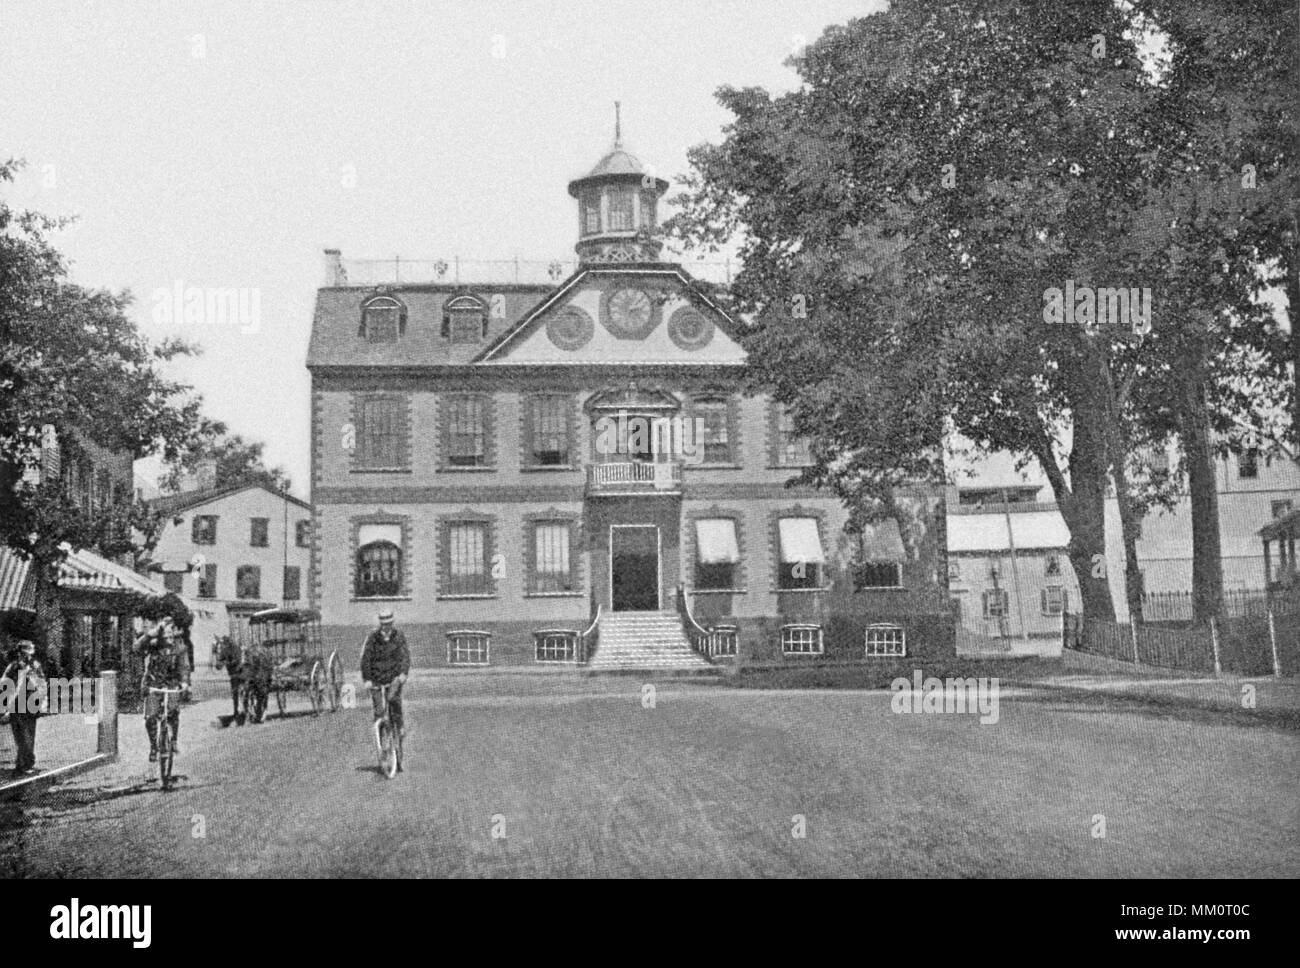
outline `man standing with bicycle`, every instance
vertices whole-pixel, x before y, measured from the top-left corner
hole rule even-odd
[[[142,680],[142,692],[145,697],[145,726],[150,742],[150,762],[156,762],[158,757],[157,740],[157,725],[161,718],[162,696],[149,692],[150,688],[180,690],[188,684],[188,657],[180,648],[171,619],[165,618],[149,632],[139,638],[138,642],[148,640]],[[170,703],[168,710],[168,721],[172,728],[172,735],[178,739],[179,729],[179,703]],[[172,753],[179,753],[178,743],[174,743]]]
[[[389,720],[400,735],[404,735],[401,695],[402,687],[408,676],[410,667],[410,654],[403,632],[394,629],[394,614],[387,608],[378,615],[379,627],[368,635],[363,646],[360,662],[360,670],[364,685],[371,690],[372,706],[376,723],[382,718],[384,713],[384,688],[388,690],[388,708]]]

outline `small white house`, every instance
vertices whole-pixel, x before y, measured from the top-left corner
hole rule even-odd
[[[160,572],[166,587],[187,599],[224,604],[234,623],[252,612],[273,607],[305,607],[310,594],[306,584],[310,569],[312,510],[309,503],[259,482],[225,487],[194,490],[153,499],[150,506],[167,514],[153,557],[152,571]]]

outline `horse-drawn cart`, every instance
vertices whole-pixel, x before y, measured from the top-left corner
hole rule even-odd
[[[315,715],[328,705],[331,712],[340,708],[343,683],[343,667],[336,650],[326,659],[321,652],[320,615],[315,610],[280,608],[254,613],[249,620],[250,647],[244,686],[247,697],[244,704],[246,720],[261,721],[269,693],[274,693],[279,714],[285,715],[288,692],[301,691],[306,693]]]

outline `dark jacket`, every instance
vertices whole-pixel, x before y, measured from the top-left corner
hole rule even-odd
[[[410,664],[410,655],[404,634],[395,628],[386,642],[381,632],[377,628],[369,634],[363,647],[360,663],[360,669],[363,680],[383,685],[388,684],[399,675],[409,674]]]
[[[178,689],[182,687],[187,677],[187,657],[179,647],[171,650],[165,649],[148,652],[145,659],[144,683],[145,687]]]
[[[23,689],[29,693],[21,701],[26,715],[35,715],[46,699],[44,680],[44,670],[40,661],[34,658],[29,662],[21,654],[5,668],[1,679],[6,679],[13,683],[10,694],[12,701],[11,708],[0,708],[0,714],[12,714],[20,707],[18,701],[18,690]],[[33,695],[32,679],[36,679],[36,688]],[[35,708],[28,703],[29,699],[35,701]]]

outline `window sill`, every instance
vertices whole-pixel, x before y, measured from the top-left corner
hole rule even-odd
[[[412,468],[385,467],[356,467],[349,470],[349,474],[412,474]]]
[[[773,593],[784,594],[788,594],[792,593],[796,594],[805,593],[822,593],[831,591],[828,585],[827,587],[807,588],[785,588],[777,587],[773,589]]]
[[[406,595],[400,595],[398,596],[354,596],[349,600],[354,603],[380,602],[393,601],[413,601],[412,596]]]
[[[743,470],[743,465],[731,462],[713,463],[695,463],[685,462],[683,467],[693,470]]]
[[[909,589],[905,586],[864,586],[854,589],[855,593],[862,592],[904,592]]]
[[[541,472],[575,472],[581,469],[578,466],[570,464],[562,465],[524,465],[519,468],[522,473]]]
[[[491,600],[500,597],[494,593],[487,593],[485,594],[440,594],[435,597],[439,600]]]
[[[447,465],[437,467],[437,473],[475,473],[494,472],[498,469],[494,466],[457,466]]]
[[[814,464],[768,464],[766,469],[773,470],[787,470],[794,471],[814,467]]]
[[[689,588],[687,594],[704,595],[713,594],[724,595],[747,594],[747,590],[743,588],[735,589]]]
[[[824,656],[824,651],[812,652],[796,651],[798,652],[791,652],[782,650],[782,656],[786,658],[814,658]]]
[[[525,598],[580,598],[585,597],[586,593],[581,591],[545,592],[540,592],[531,591],[523,593]]]

